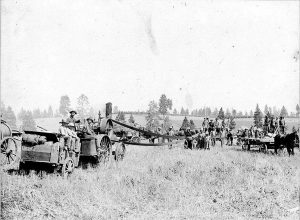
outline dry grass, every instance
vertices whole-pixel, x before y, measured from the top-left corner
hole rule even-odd
[[[3,215],[5,219],[121,219],[253,219],[261,218],[270,219],[297,219],[298,212],[292,213],[288,210],[299,206],[299,190],[300,154],[297,148],[295,157],[266,155],[261,153],[253,153],[237,151],[236,148],[223,148],[217,147],[209,151],[194,151],[179,149],[169,150],[163,147],[159,148],[148,148],[128,146],[128,151],[124,161],[95,169],[91,168],[86,170],[78,169],[68,180],[50,174],[41,179],[35,175],[24,176],[4,174],[2,181],[3,187],[2,191]]]

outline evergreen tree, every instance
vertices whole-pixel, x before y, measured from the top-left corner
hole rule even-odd
[[[70,108],[70,98],[66,95],[62,96],[61,95],[59,110],[60,114],[64,116],[67,116],[69,112]]]
[[[83,119],[88,117],[88,113],[90,108],[89,103],[88,97],[86,95],[82,94],[77,98],[77,108],[78,116]]]
[[[273,108],[269,107],[269,110],[268,110],[271,115],[272,115],[272,109]]]
[[[280,113],[276,107],[275,105],[273,108],[273,115],[276,117],[278,117]]]
[[[257,103],[256,108],[256,109],[254,113],[254,122],[255,126],[259,128],[262,127],[263,123],[262,122],[262,113]]]
[[[254,116],[253,111],[251,109],[250,112],[249,116],[252,117]]]
[[[147,114],[145,118],[146,118],[146,128],[150,130],[156,130],[159,125],[158,108],[159,110],[157,103],[155,101],[151,101],[148,106],[149,106],[148,111],[147,109]]]
[[[186,115],[182,123],[181,129],[185,129],[184,130],[188,127],[190,127],[190,123],[187,118]]]
[[[190,129],[193,130],[195,129],[195,125],[193,121],[194,120],[190,120]]]
[[[300,108],[298,103],[296,106],[296,116],[299,117],[300,113]]]
[[[113,109],[113,113],[117,114],[119,112],[118,107],[119,106],[114,106]]]
[[[177,109],[176,111],[176,107],[173,111],[173,114],[176,115],[178,114]]]
[[[282,106],[281,113],[280,111],[280,116],[285,117],[289,116],[288,115],[287,108],[286,110],[285,106]]]
[[[236,123],[234,119],[235,118],[231,116],[230,119],[229,125],[229,129],[233,130],[234,128],[235,130],[236,124]]]
[[[210,116],[213,117],[217,117],[218,115],[218,109],[216,107],[213,112]],[[208,116],[207,114],[206,116]]]
[[[210,117],[212,113],[211,110],[211,108],[210,107],[206,107],[205,110],[205,115],[208,117]]]
[[[130,123],[134,124],[135,122],[135,118],[134,120],[133,114],[131,114],[129,120],[128,119],[129,123]]]
[[[39,109],[34,109],[32,115],[33,113],[33,117],[34,119],[41,118],[42,115],[40,109],[38,108]]]
[[[189,115],[189,109],[187,108],[185,112],[185,115]]]
[[[228,118],[229,119],[231,115],[229,109],[228,108],[226,109],[225,118]]]
[[[32,115],[31,111],[26,111],[26,112],[22,120],[22,129],[25,130],[31,130],[35,131],[36,129],[36,125]]]
[[[23,120],[24,116],[25,118],[26,112],[22,107],[20,111],[21,112],[19,112],[17,117],[18,117],[19,120]]]
[[[235,118],[237,114],[237,110],[235,109],[233,109],[232,112],[232,116]]]
[[[44,108],[44,110],[41,117],[43,118],[47,118],[47,112]]]
[[[95,117],[96,115],[96,113],[93,107],[90,107],[89,111],[88,112],[88,116],[93,118],[97,118]]]
[[[183,107],[182,106],[180,113],[180,115],[185,115],[185,111]]]
[[[225,119],[224,110],[223,112],[222,106],[220,109],[217,117],[219,117],[217,118],[222,120]]]
[[[162,94],[159,100],[159,113],[163,115],[166,115],[168,113],[168,109],[171,110],[172,108],[172,100],[167,98],[165,94]]]
[[[267,105],[265,105],[264,110],[264,115],[267,115],[269,111],[269,109]]]
[[[170,120],[169,117],[170,116],[166,116],[164,119],[164,123],[163,126],[165,129],[166,132],[171,125],[172,125]]]
[[[54,116],[52,107],[51,104],[48,108],[48,112],[47,115],[50,119],[51,118]]]

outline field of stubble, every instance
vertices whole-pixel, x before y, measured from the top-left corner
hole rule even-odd
[[[185,150],[179,147],[171,150],[164,147],[148,147],[127,146],[127,154],[124,161],[117,163],[113,162],[99,168],[77,169],[70,178],[66,179],[53,175],[45,175],[42,179],[33,173],[27,176],[12,174],[2,173],[2,214],[5,219],[260,219],[299,219],[299,192],[300,154],[298,148],[294,157],[240,151],[237,147],[215,147],[209,151]]]

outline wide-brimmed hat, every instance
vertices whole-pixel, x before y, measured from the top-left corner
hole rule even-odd
[[[69,113],[71,114],[73,111],[76,115],[77,113],[77,111],[75,110],[70,110]]]
[[[85,120],[89,121],[93,121],[91,122],[95,121],[91,118],[93,117],[89,117]]]

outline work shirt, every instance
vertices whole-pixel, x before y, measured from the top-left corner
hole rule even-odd
[[[77,137],[77,136],[76,132],[75,132],[68,128],[63,126],[60,126],[58,131],[61,135],[69,137]]]
[[[93,129],[93,125],[87,124],[84,129],[84,132],[88,135],[94,135],[95,133]]]
[[[77,123],[80,123],[80,120],[78,120],[74,117],[68,117],[66,120],[67,123],[75,123],[73,124]]]

